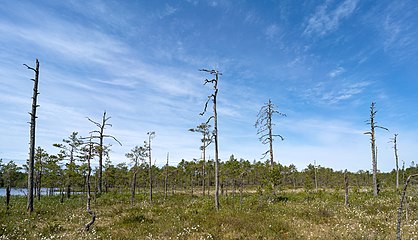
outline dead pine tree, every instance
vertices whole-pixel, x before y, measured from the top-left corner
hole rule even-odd
[[[405,182],[400,201],[400,205],[398,209],[397,220],[397,230],[396,232],[397,236],[397,240],[400,240],[401,238],[401,220],[403,208],[403,203],[406,199],[406,193],[408,185],[411,180],[411,178],[418,177],[418,174],[409,175]]]
[[[222,75],[218,70],[213,70],[201,69],[198,71],[203,71],[215,76],[215,78],[210,80],[205,78],[204,86],[209,83],[213,85],[214,92],[210,95],[209,95],[204,107],[204,109],[202,113],[199,114],[203,116],[206,113],[208,104],[212,99],[213,107],[213,115],[209,117],[205,124],[209,124],[212,119],[214,123],[213,136],[215,147],[215,200],[215,207],[218,211],[220,206],[219,201],[219,161],[218,138],[218,125],[217,106],[217,102],[218,86],[219,76]]]
[[[397,142],[397,138],[398,134],[394,134],[394,137],[390,139],[393,144],[395,158],[396,172],[396,190],[400,189],[399,188],[399,162],[398,155]]]
[[[276,106],[271,102],[271,99],[269,99],[268,103],[261,107],[258,114],[257,113],[257,118],[256,122],[254,126],[258,129],[257,131],[257,135],[260,135],[259,140],[264,144],[269,144],[269,149],[264,153],[262,158],[265,158],[268,154],[270,157],[270,166],[273,170],[274,162],[273,145],[274,137],[279,137],[281,140],[285,140],[281,135],[277,134],[273,134],[273,126],[275,125],[272,120],[274,114],[276,113],[281,116],[286,116],[286,115],[276,110]]]
[[[104,130],[106,129],[106,125],[107,126],[113,127],[111,126],[113,125],[106,122],[112,117],[106,117],[106,111],[104,111],[101,123],[94,121],[87,117],[88,120],[94,124],[99,128],[99,130],[95,130],[90,132],[90,134],[97,134],[92,136],[93,139],[97,139],[99,140],[98,147],[99,163],[98,174],[98,194],[100,195],[102,192],[103,180],[102,175],[103,167],[104,139],[107,138],[111,138],[117,142],[120,146],[122,146],[121,142],[117,140],[114,136],[104,134]]]
[[[372,154],[372,158],[373,178],[373,190],[374,196],[377,196],[378,194],[377,172],[377,159],[376,146],[375,139],[376,141],[375,134],[375,129],[378,128],[388,131],[389,131],[387,128],[377,125],[376,126],[377,122],[375,122],[375,117],[377,112],[375,109],[375,102],[371,102],[370,113],[370,119],[365,122],[369,125],[370,125],[370,131],[368,132],[363,133],[369,135],[370,135],[371,148]]]
[[[168,198],[167,197],[168,187],[168,170],[169,164],[168,166],[169,162],[169,153],[167,153],[166,165],[165,166],[165,171],[164,186],[164,199]]]
[[[274,165],[273,142],[275,137],[279,137],[283,142],[284,138],[278,134],[273,134],[273,126],[275,125],[272,120],[275,113],[281,116],[286,116],[286,114],[280,112],[275,108],[277,108],[271,101],[269,98],[269,102],[262,106],[257,115],[257,119],[254,125],[257,130],[257,135],[260,135],[259,140],[264,144],[269,144],[269,149],[262,155],[262,159],[268,156],[270,157],[270,170],[271,184],[274,195],[275,193],[275,183],[273,173],[274,175]]]
[[[146,143],[148,152],[149,164],[149,199],[150,203],[152,203],[153,191],[152,171],[152,155],[151,141],[155,136],[155,132],[151,131],[153,132],[147,132],[148,138],[148,143]]]
[[[31,79],[34,83],[32,101],[32,109],[30,114],[31,118],[30,125],[30,135],[29,152],[28,169],[27,204],[27,211],[29,214],[33,212],[33,206],[34,196],[33,192],[34,188],[34,167],[35,145],[35,137],[36,113],[37,107],[40,107],[37,104],[37,98],[39,94],[38,90],[39,70],[39,62],[37,58],[35,68],[33,68],[25,64],[22,64],[35,73],[35,78]]]
[[[189,129],[189,131],[194,132],[198,132],[202,134],[202,138],[201,140],[202,144],[200,148],[202,152],[202,194],[204,197],[205,193],[205,173],[206,153],[206,149],[210,144],[212,141],[212,137],[213,135],[209,130],[211,126],[205,123],[203,123],[193,129]]]
[[[344,178],[345,194],[345,206],[348,207],[349,205],[349,181],[347,169],[344,172]]]
[[[96,213],[93,211],[92,211],[90,206],[91,200],[91,185],[90,181],[91,171],[91,158],[92,160],[93,147],[92,136],[90,136],[88,144],[88,148],[84,150],[88,151],[86,156],[87,162],[87,173],[86,177],[87,191],[87,203],[86,208],[87,212],[91,215],[92,219],[84,226],[84,231],[89,231],[89,230],[91,226],[95,221],[96,217]]]

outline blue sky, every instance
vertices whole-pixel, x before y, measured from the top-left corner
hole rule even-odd
[[[377,120],[380,125],[389,128],[391,132],[377,131],[379,167],[382,171],[390,171],[394,166],[393,148],[387,141],[398,132],[399,156],[409,166],[412,160],[418,163],[418,114],[416,110],[418,99],[417,67],[418,59],[418,4],[412,0],[386,1],[331,0],[321,1],[193,1],[4,1],[0,6],[0,158],[23,163],[28,156],[29,122],[33,73],[23,67],[23,63],[34,66],[35,58],[39,58],[40,68],[39,102],[36,144],[53,154],[58,151],[51,146],[77,130],[84,137],[95,127],[85,117],[99,121],[105,109],[113,126],[106,131],[121,140],[123,147],[113,144],[111,158],[114,163],[126,161],[124,154],[147,138],[147,131],[156,131],[153,155],[158,166],[164,164],[166,154],[170,151],[170,162],[175,165],[182,159],[200,158],[199,135],[186,131],[205,121],[206,117],[199,116],[211,87],[202,85],[207,76],[199,68],[216,69],[223,73],[219,82],[218,108],[219,118],[220,158],[225,161],[232,154],[239,158],[258,161],[267,147],[259,143],[254,126],[259,108],[270,98],[287,117],[275,117],[275,131],[285,137],[284,141],[277,140],[274,145],[275,159],[286,165],[293,163],[301,170],[314,161],[323,166],[354,171],[371,169],[369,137],[363,133],[369,130],[365,122],[369,116],[369,108],[372,101],[377,102]]]

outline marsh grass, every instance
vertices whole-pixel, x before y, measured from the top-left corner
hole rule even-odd
[[[217,212],[214,208],[214,201],[212,197],[191,196],[187,194],[170,195],[167,199],[157,193],[153,204],[147,203],[147,196],[137,194],[134,206],[130,206],[130,194],[104,194],[92,204],[92,208],[97,214],[97,218],[90,232],[83,232],[82,227],[90,219],[85,209],[84,196],[75,196],[61,204],[58,196],[42,197],[41,202],[35,201],[35,211],[31,216],[26,213],[26,199],[22,197],[13,197],[10,209],[6,211],[5,199],[0,197],[0,239],[391,239],[395,238],[396,214],[400,196],[394,192],[383,192],[377,199],[367,192],[351,193],[349,207],[344,207],[344,193],[340,191],[323,191],[313,192],[306,191],[292,192],[288,191],[274,195],[251,193],[244,194],[242,199],[231,195],[221,197],[221,209]],[[407,223],[404,219],[402,231],[404,239],[418,239],[418,233],[418,206],[417,199],[411,198],[409,202],[409,218]]]

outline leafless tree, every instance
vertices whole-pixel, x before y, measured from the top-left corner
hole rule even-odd
[[[397,142],[397,138],[398,134],[394,134],[394,137],[390,139],[392,140],[390,142],[394,143],[393,144],[394,152],[395,156],[396,172],[396,188],[398,191],[399,185],[399,162],[398,155]]]
[[[278,115],[283,116],[287,115],[276,110],[276,106],[272,103],[270,99],[269,99],[268,103],[261,107],[260,111],[257,115],[257,120],[254,126],[258,129],[256,134],[260,135],[259,140],[264,144],[269,144],[269,149],[264,153],[262,158],[265,158],[269,153],[270,159],[270,166],[273,170],[274,162],[273,145],[274,137],[278,137],[282,140],[285,140],[281,135],[277,134],[273,134],[273,126],[275,125],[272,121],[273,114],[277,113]]]
[[[216,210],[219,210],[219,205],[220,207],[219,200],[219,163],[218,136],[218,127],[217,120],[218,122],[217,113],[217,103],[218,85],[219,75],[223,75],[217,70],[213,70],[201,69],[198,71],[203,71],[215,76],[215,78],[210,80],[206,79],[205,80],[204,84],[210,83],[214,85],[213,86],[214,92],[210,95],[209,95],[207,100],[203,111],[200,115],[204,115],[205,114],[207,109],[208,104],[212,99],[213,107],[213,115],[209,117],[206,123],[208,125],[212,118],[214,122],[214,125],[213,136],[215,147],[215,206]]]
[[[201,140],[202,144],[200,148],[202,152],[202,194],[204,197],[205,193],[205,173],[206,153],[206,149],[210,144],[212,141],[212,137],[213,135],[209,130],[211,126],[205,123],[203,123],[193,129],[189,129],[189,131],[194,132],[198,132],[202,134],[202,138]]]
[[[344,178],[345,194],[345,206],[349,206],[349,181],[347,169],[344,172]]]
[[[152,202],[153,189],[152,172],[152,155],[151,141],[155,136],[155,132],[151,131],[153,132],[147,132],[148,138],[148,143],[146,143],[148,151],[149,165],[149,200],[151,204]]]
[[[121,142],[111,135],[107,135],[103,133],[106,128],[106,126],[111,126],[113,125],[106,122],[112,117],[106,117],[106,111],[104,111],[101,124],[95,121],[94,121],[87,117],[88,120],[94,124],[100,129],[89,132],[92,134],[97,134],[92,136],[93,139],[97,139],[99,140],[98,147],[99,160],[98,179],[98,194],[100,195],[102,192],[103,179],[102,176],[103,165],[104,145],[104,138],[111,138],[117,142],[118,144],[122,146]]]
[[[400,205],[398,209],[397,222],[397,239],[400,240],[401,238],[401,219],[403,208],[403,203],[405,200],[406,193],[408,185],[411,179],[411,178],[418,177],[418,174],[414,174],[409,176],[408,177],[405,183],[402,193],[400,201]]]
[[[387,128],[377,125],[376,126],[377,122],[375,122],[375,117],[377,112],[375,109],[375,102],[371,102],[370,113],[370,119],[365,122],[369,125],[370,125],[370,132],[365,132],[364,134],[370,135],[371,146],[372,156],[373,177],[373,188],[374,196],[378,196],[377,172],[377,158],[375,138],[375,129],[378,128],[388,131],[389,131]]]
[[[35,78],[33,79],[34,83],[32,101],[32,110],[30,114],[31,118],[30,125],[30,141],[29,145],[30,149],[29,150],[28,173],[28,178],[27,209],[28,213],[33,213],[33,202],[34,198],[33,194],[34,186],[34,166],[35,144],[35,137],[36,113],[37,107],[40,107],[37,104],[37,97],[39,94],[38,90],[39,70],[39,62],[37,58],[35,68],[33,68],[25,64],[23,65],[35,72]]]
[[[85,223],[84,230],[88,232],[91,226],[95,221],[96,217],[96,213],[95,212],[91,210],[90,204],[91,200],[91,186],[90,182],[91,170],[91,160],[93,156],[93,147],[92,136],[90,136],[88,144],[88,148],[84,149],[87,151],[87,155],[85,156],[87,161],[87,174],[86,178],[87,190],[87,206],[86,208],[88,213],[91,215],[92,219],[86,225]]]
[[[167,153],[167,156],[165,168],[165,172],[164,187],[164,199],[168,198],[167,197],[168,185],[168,168],[169,164],[168,166],[169,162],[169,153]]]

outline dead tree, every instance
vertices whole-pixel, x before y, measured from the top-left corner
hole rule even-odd
[[[314,160],[314,176],[315,180],[314,178],[315,182],[315,190],[318,191],[318,184],[317,173],[317,169],[316,160]]]
[[[398,209],[397,220],[397,230],[396,235],[397,233],[397,239],[400,240],[401,238],[401,219],[403,208],[403,202],[405,201],[405,197],[408,185],[411,179],[411,178],[418,177],[418,174],[412,174],[414,175],[410,175],[407,179],[404,186],[400,201],[400,205]]]
[[[32,101],[32,109],[31,113],[29,113],[31,117],[30,126],[29,160],[28,163],[28,178],[27,209],[28,213],[33,213],[33,202],[34,198],[33,194],[34,186],[34,166],[35,144],[35,137],[36,113],[37,107],[40,107],[37,104],[37,97],[39,94],[38,90],[39,70],[39,62],[36,58],[36,64],[35,68],[29,67],[28,65],[24,64],[28,69],[32,70],[35,74],[35,78],[33,79],[34,83]]]
[[[394,143],[393,144],[394,152],[395,156],[396,172],[396,188],[398,191],[399,185],[399,172],[398,155],[397,142],[397,138],[398,134],[394,134],[394,138],[393,139],[392,137],[390,142]]]
[[[93,148],[92,136],[90,136],[88,144],[88,148],[87,150],[88,152],[86,157],[87,159],[87,174],[86,178],[87,190],[87,204],[86,208],[88,213],[91,215],[92,219],[86,225],[85,223],[84,230],[88,232],[91,226],[95,221],[96,217],[96,213],[95,212],[91,210],[90,204],[91,200],[91,186],[90,182],[91,168],[91,163]]]
[[[149,167],[149,200],[151,204],[152,202],[153,187],[152,174],[152,155],[151,157],[152,150],[151,145],[151,141],[155,136],[155,132],[147,132],[148,138],[147,149],[148,149]]]
[[[209,101],[212,100],[213,106],[213,115],[209,117],[205,124],[209,124],[212,118],[213,119],[214,125],[213,136],[215,147],[215,206],[216,210],[219,210],[219,164],[218,137],[218,129],[217,120],[218,122],[217,114],[217,110],[216,106],[217,102],[218,86],[219,75],[223,75],[217,70],[213,70],[201,69],[198,71],[203,71],[215,76],[215,78],[210,80],[206,79],[205,80],[204,84],[205,86],[208,82],[209,83],[213,84],[214,93],[208,96],[208,98],[205,104],[204,109],[202,113],[199,114],[203,116],[206,112]]]
[[[130,152],[125,154],[126,157],[130,159],[133,163],[134,165],[132,169],[133,171],[132,183],[131,194],[131,206],[133,206],[134,202],[136,187],[138,170],[139,166],[139,162],[140,160],[143,161],[145,160],[145,153],[146,149],[145,148],[141,146],[142,147],[135,146]]]
[[[345,194],[345,206],[349,206],[349,181],[347,169],[344,172],[344,178]]]
[[[281,116],[286,116],[286,115],[276,110],[276,106],[272,103],[270,99],[269,99],[268,103],[261,107],[260,111],[257,115],[257,119],[254,126],[258,129],[257,131],[257,135],[260,135],[259,140],[264,144],[269,144],[269,149],[263,154],[262,159],[266,157],[269,153],[270,159],[270,166],[273,170],[274,162],[273,145],[274,137],[278,137],[282,140],[285,140],[281,135],[277,134],[273,134],[273,126],[275,125],[272,121],[273,114],[277,113]]]
[[[114,136],[104,134],[104,131],[107,125],[111,127],[113,125],[106,122],[112,117],[106,117],[106,111],[104,111],[104,112],[101,123],[96,122],[87,117],[88,120],[94,124],[99,128],[99,130],[95,130],[90,132],[90,134],[96,133],[94,134],[97,134],[92,136],[93,139],[97,139],[99,140],[98,147],[99,160],[98,179],[98,193],[99,195],[102,193],[103,177],[102,179],[103,162],[104,144],[103,146],[104,138],[111,138],[117,142],[120,146],[122,146],[121,142],[117,140]]]
[[[375,102],[371,102],[370,113],[370,119],[365,122],[370,126],[371,131],[369,132],[365,132],[364,134],[370,135],[371,146],[372,156],[373,177],[373,190],[374,196],[377,196],[378,194],[377,172],[377,158],[375,138],[375,129],[378,128],[388,131],[390,131],[386,128],[381,126],[376,125],[375,118],[377,112],[375,109]]]
[[[212,141],[212,137],[213,135],[209,130],[211,126],[205,123],[202,123],[194,129],[189,129],[189,131],[194,132],[198,132],[202,134],[202,138],[201,140],[202,144],[200,148],[200,149],[202,152],[202,194],[204,197],[205,193],[205,173],[206,153],[206,149],[210,144]]]
[[[165,172],[164,187],[164,199],[168,198],[167,197],[168,185],[168,169],[169,157],[169,153],[167,153],[167,158],[165,168]]]

